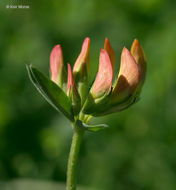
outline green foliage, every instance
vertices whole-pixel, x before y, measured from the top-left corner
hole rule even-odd
[[[42,73],[31,65],[30,66],[26,66],[28,71],[29,76],[32,82],[37,89],[43,96],[57,111],[61,111],[67,118],[73,122],[74,120],[73,114],[72,113],[72,109],[70,101],[62,89],[47,77]]]

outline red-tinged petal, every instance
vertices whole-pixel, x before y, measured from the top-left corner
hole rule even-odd
[[[67,87],[67,93],[69,93],[70,88],[72,90],[74,86],[74,79],[72,73],[71,66],[72,65],[68,64],[68,74]]]
[[[145,79],[146,71],[146,61],[145,54],[138,40],[136,39],[135,39],[132,45],[131,49],[131,53],[133,56],[135,60],[138,65],[140,73],[140,77],[141,83],[143,83]]]
[[[87,39],[86,37],[83,43],[81,51],[74,65],[73,70],[74,75],[75,75],[80,72],[82,72],[82,67],[84,67],[83,63],[84,65],[86,62],[87,72],[89,69],[89,54],[90,44],[90,40],[87,36]]]
[[[113,71],[111,62],[107,52],[103,49],[101,49],[99,60],[99,68],[95,81],[91,90],[91,93],[94,99],[99,98],[103,96],[108,93],[111,89],[112,82],[113,78]]]
[[[116,60],[114,51],[112,47],[108,38],[105,39],[104,48],[107,52],[110,58],[112,64],[113,70],[113,72],[115,68],[115,64]]]
[[[130,95],[137,86],[139,83],[139,69],[134,58],[128,49],[124,47],[121,56],[121,62],[119,74],[115,84],[113,88],[112,95],[112,100],[115,104],[115,102],[119,102],[123,100]]]
[[[52,50],[50,56],[50,64],[51,80],[52,80],[60,86],[62,86],[64,72],[63,69],[64,71],[63,56],[62,49],[60,45],[56,45]]]
[[[70,64],[68,64],[68,74],[67,89],[67,95],[70,99],[72,104],[72,107],[74,115],[77,115],[79,112],[81,108],[81,99],[79,94],[77,90],[77,88],[75,84],[74,78],[72,72]]]

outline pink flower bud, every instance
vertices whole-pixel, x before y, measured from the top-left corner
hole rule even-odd
[[[110,92],[113,78],[113,71],[111,62],[107,52],[103,49],[101,49],[99,60],[99,67],[97,75],[93,85],[90,92],[92,95],[94,99],[99,98],[100,98],[105,95],[106,95]]]
[[[146,60],[144,52],[138,40],[136,39],[135,39],[131,47],[131,53],[133,56],[139,68],[140,76],[140,84],[144,84],[143,83],[145,79],[146,71]]]
[[[81,51],[75,63],[73,69],[73,73],[75,77],[78,73],[81,75],[81,76],[86,74],[84,73],[89,71],[89,54],[90,44],[90,40],[87,36],[87,39],[86,37],[83,43]],[[85,67],[86,64],[86,69]]]
[[[50,56],[50,64],[51,80],[53,81],[61,87],[62,87],[63,83],[65,79],[65,74],[63,60],[63,56],[62,49],[60,45],[56,45],[52,50]]]
[[[68,74],[67,87],[67,95],[69,95],[69,91],[73,91],[74,87],[75,89],[75,84],[74,79],[72,73],[71,67],[69,63],[68,65]]]
[[[112,47],[111,46],[110,42],[108,38],[105,39],[104,48],[107,52],[110,58],[113,69],[114,72],[115,64],[116,60],[114,51]]]
[[[119,74],[117,78],[114,86],[112,91],[111,98],[112,102],[116,103],[119,102],[123,101],[126,98],[133,93],[134,89],[136,88],[139,83],[140,80],[139,75],[139,69],[134,58],[128,49],[124,47],[121,56],[121,62]]]
[[[73,76],[70,64],[68,64],[68,73],[67,88],[67,97],[68,95],[72,103],[72,105],[73,111],[75,115],[80,111],[81,105],[81,100],[76,86]]]

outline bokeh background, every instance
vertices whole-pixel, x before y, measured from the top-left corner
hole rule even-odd
[[[57,44],[62,44],[65,63],[69,62],[73,65],[80,51],[83,40],[87,36],[91,38],[90,60],[91,68],[91,79],[95,77],[98,66],[99,53],[104,44],[104,38],[108,37],[116,53],[117,63],[117,71],[119,67],[121,50],[125,46],[129,49],[134,39],[138,38],[146,54],[148,64],[146,81],[141,96],[141,100],[129,109],[122,112],[94,119],[93,123],[106,123],[111,127],[103,131],[95,133],[87,133],[84,138],[80,153],[78,183],[84,187],[91,189],[108,190],[176,190],[176,44],[176,0],[83,0],[53,0],[47,1],[21,0],[0,0],[0,7],[0,184],[2,189],[3,184],[10,183],[15,180],[22,181],[27,179],[53,183],[64,184],[66,179],[66,171],[67,161],[72,135],[70,124],[64,116],[57,112],[47,103],[30,82],[26,71],[25,64],[32,64],[48,75],[50,50]],[[29,5],[30,9],[8,9],[5,5],[20,5]],[[27,190],[29,185],[22,189]]]

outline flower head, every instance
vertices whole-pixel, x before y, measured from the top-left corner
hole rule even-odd
[[[144,52],[138,40],[135,39],[133,43],[130,52],[125,46],[123,49],[121,55],[121,60],[119,72],[113,84],[114,71],[116,65],[115,54],[108,38],[105,38],[104,49],[101,49],[99,59],[99,68],[94,82],[90,88],[88,81],[89,67],[89,59],[90,39],[85,37],[81,51],[73,67],[73,73],[70,64],[68,64],[67,81],[67,87],[66,84],[66,76],[65,67],[63,61],[63,55],[61,45],[56,45],[51,52],[50,59],[50,66],[51,80],[46,77],[40,72],[31,66],[27,67],[32,81],[37,88],[43,95],[51,105],[62,112],[72,121],[75,119],[78,120],[85,120],[89,116],[99,116],[123,110],[135,103],[139,98],[142,87],[145,80],[146,72],[146,60]]]

